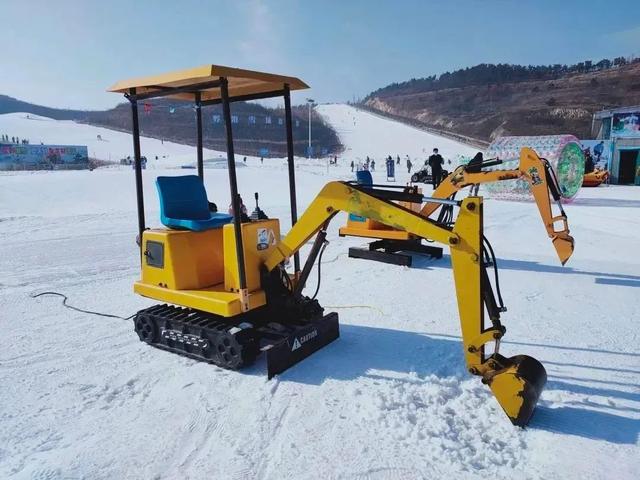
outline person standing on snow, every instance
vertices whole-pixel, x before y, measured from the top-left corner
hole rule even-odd
[[[407,157],[406,166],[407,164],[408,173],[410,173],[411,172],[412,164],[411,160],[408,158]]]
[[[354,161],[352,160],[350,164],[351,170],[352,173],[354,170]]]
[[[371,160],[370,166],[371,171],[375,171],[375,160]]]
[[[438,153],[438,149],[434,147],[433,153],[428,159],[428,163],[431,168],[433,189],[435,190],[439,185],[441,181],[442,173],[442,166],[444,163],[442,156]]]
[[[401,162],[400,155],[397,155],[397,160],[396,165],[400,165],[400,160]]]
[[[601,142],[593,147],[593,151],[596,158],[596,163],[599,164],[604,150],[604,143],[602,140]]]
[[[586,174],[590,173],[594,171],[595,167],[592,155],[591,154],[589,148],[585,148],[583,151],[585,158],[585,162],[584,173]]]

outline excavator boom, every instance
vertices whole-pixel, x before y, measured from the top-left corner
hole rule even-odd
[[[344,182],[330,182],[325,186],[284,239],[279,242],[265,261],[265,269],[270,272],[282,267],[283,262],[294,254],[317,232],[324,234],[327,224],[338,212],[342,211],[376,220],[419,237],[436,241],[450,247],[460,317],[464,354],[468,370],[471,374],[481,376],[483,383],[488,384],[502,408],[515,425],[523,426],[528,423],[546,381],[546,373],[543,366],[534,358],[524,355],[507,358],[499,354],[499,345],[506,329],[500,324],[500,309],[495,299],[483,260],[482,197],[469,197],[459,202],[443,199],[437,199],[438,204],[457,205],[460,210],[453,226],[441,224],[393,202],[393,192]],[[486,348],[489,343],[495,343],[494,353],[487,355]],[[484,320],[486,308],[492,325],[486,328]],[[302,290],[298,284],[295,291]]]
[[[523,179],[529,183],[535,201],[547,233],[551,240],[560,260],[563,266],[573,253],[574,247],[574,239],[570,236],[566,215],[562,208],[554,173],[548,162],[540,158],[533,149],[526,147],[521,150],[519,168],[510,170],[502,170],[484,171],[479,168],[473,170],[467,165],[460,166],[449,175],[438,187],[433,193],[432,197],[437,199],[448,198],[464,188],[497,181]],[[421,210],[421,214],[426,217],[430,216],[442,205],[427,199]],[[551,197],[555,200],[559,208],[559,215],[554,215],[551,202]]]

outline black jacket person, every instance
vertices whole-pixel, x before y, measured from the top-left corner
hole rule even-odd
[[[443,157],[438,153],[438,149],[434,147],[433,153],[428,159],[428,163],[431,168],[432,178],[432,185],[435,190],[440,183],[442,175],[442,166],[444,163]]]

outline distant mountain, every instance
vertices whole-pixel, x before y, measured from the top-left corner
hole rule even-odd
[[[239,102],[232,104],[232,114],[237,122],[233,124],[233,130],[236,153],[242,155],[259,155],[262,148],[267,148],[271,156],[284,156],[286,152],[286,139],[284,125],[284,111],[280,109],[268,108],[255,103]],[[191,145],[196,144],[195,114],[191,103],[172,100],[159,99],[139,104],[139,113],[141,133],[146,136]],[[59,120],[71,120],[121,131],[131,132],[131,112],[129,104],[119,104],[113,109],[102,111],[91,111],[56,109],[28,103],[8,96],[0,95],[0,114],[18,112],[23,112],[47,117]],[[220,106],[203,107],[203,142],[205,147],[222,151],[226,150],[226,139]],[[336,132],[317,115],[312,114],[312,145],[315,152],[339,153],[342,149]],[[294,129],[294,150],[297,155],[306,155],[308,142],[308,112],[306,106],[293,107]]]
[[[490,141],[501,135],[533,135],[571,133],[583,138],[590,138],[592,113],[602,109],[640,104],[640,61],[619,57],[613,60],[589,61],[573,65],[528,66],[483,64],[445,74],[392,84],[371,93],[362,101],[361,106],[398,119],[436,130],[444,130],[483,141]]]
[[[58,120],[76,120],[84,117],[89,112],[77,110],[69,110],[52,108],[33,104],[0,94],[0,114],[19,112],[23,112],[55,119]]]

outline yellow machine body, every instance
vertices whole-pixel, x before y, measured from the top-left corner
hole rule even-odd
[[[239,293],[239,286],[237,256],[233,225],[229,224],[221,228],[198,232],[183,230],[155,229],[144,231],[143,240],[142,278],[134,284],[134,291],[143,296],[227,317],[238,315],[244,311]],[[248,294],[248,311],[266,304],[265,294],[260,288],[260,267],[280,240],[279,222],[276,218],[242,224],[242,230]]]
[[[457,203],[459,214],[453,222],[437,222],[427,217],[446,202],[423,201],[425,205],[396,203],[386,198],[416,198],[391,196],[379,189],[341,182],[329,182],[296,222],[294,162],[289,91],[307,88],[305,83],[296,78],[212,65],[193,69],[118,82],[110,91],[124,93],[132,103],[134,150],[142,272],[134,287],[136,293],[170,305],[153,305],[138,312],[133,319],[134,329],[142,341],[166,350],[231,368],[250,364],[261,350],[266,355],[269,378],[283,371],[339,337],[338,315],[334,312],[326,314],[316,299],[303,295],[306,278],[326,245],[326,229],[331,219],[341,211],[365,219],[364,225],[379,238],[397,233],[405,238],[427,239],[449,246],[462,329],[462,346],[468,371],[490,386],[497,400],[513,423],[522,426],[527,424],[546,381],[546,373],[539,361],[524,355],[507,358],[499,354],[500,341],[507,330],[501,325],[483,258],[482,197],[471,196]],[[139,131],[136,106],[139,101],[155,97],[196,100],[198,116],[203,102],[220,100],[227,129],[228,164],[233,210],[239,213],[241,205],[237,187],[231,130],[230,101],[256,95],[265,98],[282,95],[285,100],[290,187],[294,225],[285,237],[281,239],[279,221],[275,219],[242,222],[238,215],[235,223],[203,231],[169,230],[163,229],[145,230]],[[569,236],[565,216],[554,217],[550,210],[548,193],[544,190],[544,167],[533,151],[525,149],[519,170],[466,176],[464,171],[453,172],[434,195],[444,199],[464,186],[480,184],[482,179],[527,178],[539,204],[547,202],[540,214],[563,262],[573,252],[573,239]],[[304,269],[300,271],[296,254],[317,233]],[[293,256],[295,272],[291,275],[286,269],[286,260]],[[198,166],[202,177],[202,151],[199,147]],[[491,325],[485,325],[485,309],[489,314]],[[245,282],[240,283],[240,271],[244,271]],[[486,352],[492,344],[496,345],[492,354]],[[203,125],[197,120],[199,134]]]

